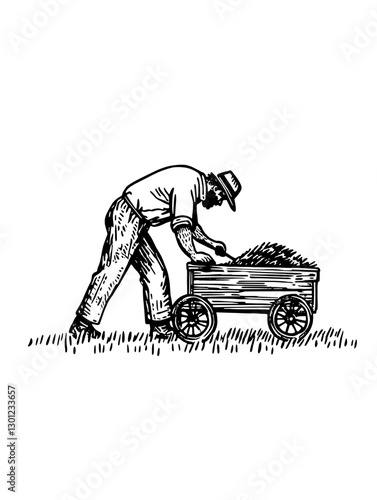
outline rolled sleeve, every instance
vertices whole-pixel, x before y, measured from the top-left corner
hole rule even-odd
[[[190,217],[186,216],[176,216],[178,217],[174,217],[171,223],[171,228],[174,232],[181,228],[186,227],[191,228],[192,230],[193,224],[192,220]]]

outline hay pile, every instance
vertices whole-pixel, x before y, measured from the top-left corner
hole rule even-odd
[[[234,260],[227,262],[228,265],[247,266],[252,266],[267,267],[271,266],[288,267],[317,267],[316,262],[310,262],[295,251],[283,245],[275,243],[263,243],[253,248],[248,250]]]

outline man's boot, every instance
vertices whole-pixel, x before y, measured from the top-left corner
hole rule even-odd
[[[77,315],[68,332],[75,338],[86,335],[90,338],[97,339],[101,336],[101,332],[100,332],[94,328],[93,324],[87,321],[83,318]]]
[[[169,339],[174,333],[174,331],[171,325],[171,321],[172,320],[168,319],[160,322],[153,322],[151,325],[151,332],[150,332],[154,340],[155,339]]]

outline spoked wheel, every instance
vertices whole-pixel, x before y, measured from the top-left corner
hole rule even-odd
[[[309,306],[305,300],[296,295],[286,295],[274,302],[269,312],[268,319],[268,324],[271,331],[277,338],[288,340],[294,338],[302,338],[310,331],[313,321],[313,315]]]
[[[192,343],[199,340],[205,341],[215,330],[217,323],[216,315],[211,305],[203,298],[192,295],[187,295],[180,298],[175,304],[173,310],[173,321],[176,332],[180,339],[186,342]]]

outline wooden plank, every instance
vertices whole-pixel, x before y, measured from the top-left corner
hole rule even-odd
[[[193,288],[194,276],[194,272],[193,270],[188,268],[188,274],[187,272],[188,277],[187,286],[187,293],[191,295],[192,293],[193,295]]]
[[[284,283],[278,282],[264,282],[249,280],[251,281],[246,281],[225,282],[209,280],[197,280],[195,279],[190,288],[194,291],[197,290],[219,290],[232,292],[233,291],[241,291],[274,290],[288,290],[297,291],[309,289],[312,290],[313,286],[313,282],[301,282],[297,283],[291,282]]]
[[[262,282],[267,282],[284,283],[291,282],[295,283],[313,281],[319,281],[319,270],[312,268],[294,268],[272,267],[253,267],[231,266],[203,266],[188,264],[188,270],[193,273],[194,281],[203,280],[219,281],[224,282],[230,281],[232,282],[237,281],[254,280]]]
[[[313,313],[316,313],[318,309],[318,282],[313,282],[313,302],[312,306],[313,310]]]
[[[236,311],[253,312],[268,312],[274,301],[288,293],[285,291],[276,291],[274,292],[261,292],[257,294],[249,295],[243,295],[237,294],[222,296],[218,294],[203,293],[195,294],[208,300],[216,310],[228,312]],[[313,306],[313,296],[311,290],[308,290],[303,293],[296,294],[306,300],[311,307]]]

